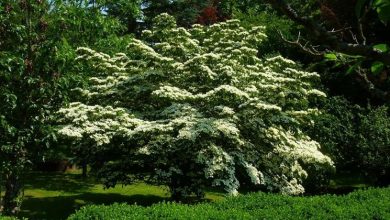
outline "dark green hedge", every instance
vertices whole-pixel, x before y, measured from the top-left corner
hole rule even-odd
[[[14,218],[2,216],[0,216],[0,220],[17,220]]]
[[[69,220],[102,219],[112,220],[133,219],[192,219],[196,220],[209,219],[322,219],[390,219],[390,188],[384,188],[382,189],[370,189],[357,191],[344,196],[326,195],[322,196],[302,197],[293,197],[273,194],[257,193],[227,199],[222,202],[193,205],[188,205],[172,203],[162,203],[147,207],[143,207],[135,205],[117,204],[109,206],[98,206],[96,205],[85,207],[69,217]]]

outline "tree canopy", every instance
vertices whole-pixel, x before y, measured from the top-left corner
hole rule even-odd
[[[230,193],[236,193],[240,185],[239,174],[243,174],[253,184],[262,186],[271,191],[278,191],[288,194],[299,194],[304,192],[302,182],[308,175],[304,167],[313,166],[317,169],[331,169],[333,165],[331,160],[319,151],[320,145],[312,140],[299,129],[302,124],[310,123],[310,115],[318,113],[310,103],[326,95],[312,87],[318,79],[318,74],[302,71],[297,64],[280,56],[261,60],[257,56],[256,46],[265,38],[262,27],[254,27],[248,30],[241,27],[238,20],[231,20],[210,26],[196,25],[187,30],[176,26],[175,19],[165,13],[155,18],[153,29],[143,31],[144,40],[133,39],[126,52],[112,56],[86,48],[79,48],[79,61],[88,63],[94,70],[90,81],[93,85],[87,89],[78,89],[85,98],[83,102],[74,102],[59,111],[66,125],[59,132],[77,141],[90,143],[88,151],[107,186],[114,186],[117,181],[128,182],[138,178],[155,180],[168,185],[174,196],[202,195],[204,188],[210,186],[220,186]]]
[[[5,192],[3,205],[5,214],[17,213],[21,201],[22,189],[21,176],[28,167],[37,160],[41,160],[46,151],[55,140],[54,123],[54,113],[68,99],[70,92],[69,88],[82,83],[82,77],[72,74],[77,68],[74,62],[76,46],[96,46],[102,38],[111,38],[122,28],[117,20],[107,18],[98,11],[85,6],[82,1],[68,1],[64,2],[56,1],[20,1],[6,0],[0,2],[0,103],[0,164],[0,183],[5,185]]]

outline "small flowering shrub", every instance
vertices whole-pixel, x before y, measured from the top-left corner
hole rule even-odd
[[[311,123],[310,117],[318,111],[310,108],[311,101],[326,96],[323,92],[313,89],[313,85],[318,79],[318,74],[303,71],[292,61],[279,56],[262,60],[258,58],[256,47],[266,38],[262,27],[242,28],[238,20],[232,20],[207,27],[195,25],[190,29],[178,28],[170,15],[162,14],[156,18],[154,28],[143,32],[143,40],[133,39],[126,52],[111,56],[85,48],[79,48],[80,55],[78,59],[91,67],[95,76],[90,78],[91,86],[87,89],[78,89],[83,98],[60,110],[64,125],[59,133],[82,143],[87,149],[89,156],[108,187],[120,182],[125,184],[137,179],[152,180],[168,185],[174,198],[192,195],[202,196],[204,188],[212,186],[223,187],[228,193],[236,194],[240,184],[238,172],[249,179],[252,184],[261,186],[266,190],[296,195],[305,192],[301,182],[309,175],[303,167],[311,167],[315,170],[333,169],[332,160],[321,153],[319,144],[300,131],[301,124]]]

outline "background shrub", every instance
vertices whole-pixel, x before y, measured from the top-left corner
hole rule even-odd
[[[357,127],[359,126],[360,116],[363,112],[363,109],[357,105],[350,104],[344,97],[332,97],[327,100],[325,100],[321,107],[323,114],[319,115],[316,117],[314,126],[309,128],[308,130],[309,135],[320,143],[322,147],[322,151],[326,153],[332,158],[335,164],[338,169],[346,169],[355,166],[358,160],[357,145]]]
[[[324,113],[316,117],[314,126],[309,128],[308,132],[310,136],[321,144],[323,153],[327,154],[335,163],[337,170],[345,170],[361,172],[370,177],[373,182],[380,184],[388,184],[389,171],[390,165],[390,119],[387,106],[377,107],[368,106],[364,107],[352,104],[343,97],[331,97],[322,104],[322,109]]]
[[[384,106],[374,109],[368,108],[363,115],[360,116],[360,122],[357,133],[357,150],[359,154],[360,163],[362,168],[373,181],[381,185],[388,185],[390,182],[390,118],[388,115],[388,108]]]

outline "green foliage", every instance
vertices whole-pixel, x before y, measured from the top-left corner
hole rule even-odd
[[[126,29],[121,31],[121,33],[135,33],[137,26],[137,19],[141,18],[141,6],[142,0],[134,0],[130,1],[126,0],[98,0],[94,2],[94,6],[100,10],[104,11],[109,17],[118,19]]]
[[[143,13],[145,21],[149,27],[153,24],[152,20],[157,16],[162,13],[168,13],[174,17],[178,21],[178,26],[189,27],[197,22],[198,17],[201,15],[203,9],[209,6],[213,5],[213,1],[208,0],[192,0],[188,1],[176,0],[173,1],[169,0],[144,0],[143,3],[144,6]],[[222,7],[231,2],[225,0],[223,1],[214,1],[215,2],[219,2],[218,7]]]
[[[373,7],[376,11],[377,12],[380,19],[383,23],[387,25],[389,20],[390,20],[390,1],[388,0],[375,0],[373,3]]]
[[[284,10],[278,6],[282,6],[281,1],[267,1],[274,2],[273,6],[282,10],[278,11],[298,22],[291,28],[299,30],[301,28],[297,24],[303,25],[307,31],[303,31],[299,38],[287,38],[290,43],[307,52],[312,59],[308,60],[311,66],[316,66],[318,60],[325,54],[324,58],[328,61],[336,61],[335,68],[327,66],[327,70],[347,73],[348,74],[355,73],[352,79],[354,89],[358,88],[361,94],[358,94],[361,102],[366,101],[366,97],[379,100],[383,103],[387,102],[388,98],[384,95],[388,93],[387,65],[385,60],[388,55],[385,47],[388,42],[390,30],[388,25],[386,25],[386,17],[390,14],[388,10],[390,5],[388,0],[345,0],[343,1],[330,0],[317,1],[283,1],[293,6],[290,8],[298,13],[296,17],[290,10]],[[380,48],[374,47],[376,51],[372,53],[371,45],[381,45]],[[304,61],[303,63],[308,63],[306,57],[299,58],[299,54],[297,60]],[[343,74],[335,74],[336,78],[344,78]],[[349,54],[346,57],[345,54],[335,54],[336,52]],[[354,50],[357,48],[366,48],[362,50]],[[347,94],[352,90],[345,89]],[[345,71],[340,71],[342,66]],[[377,53],[377,57],[371,55]],[[334,85],[330,85],[331,90],[332,89]],[[326,72],[322,70],[318,72]]]
[[[378,52],[387,53],[389,49],[388,44],[389,44],[387,36],[390,30],[388,25],[387,25],[390,13],[390,1],[386,0],[369,0],[347,1],[341,5],[339,1],[327,0],[321,7],[321,13],[324,19],[327,20],[327,28],[334,28],[347,23],[351,26],[351,32],[356,33],[356,41],[357,45],[374,45],[373,48]],[[367,85],[360,83],[354,84],[365,88],[372,86],[387,93],[387,87],[383,75],[387,71],[388,67],[383,60],[374,58],[369,55],[360,56],[356,56],[352,53],[349,53],[349,57],[344,54],[337,54],[337,59],[327,59],[335,61],[337,67],[345,66],[347,70],[347,74],[355,73],[369,75],[368,78]],[[370,97],[374,99],[378,98],[374,92],[370,92],[369,88],[364,91],[369,93]],[[381,97],[383,103],[387,102],[385,98]],[[344,38],[339,41],[350,41]],[[354,10],[352,10],[352,6],[354,6]],[[372,72],[372,76],[368,74]],[[361,99],[365,99],[364,95]]]
[[[0,109],[0,177],[6,184],[4,202],[4,206],[8,206],[10,199],[13,206],[20,203],[21,199],[16,199],[20,194],[21,185],[19,181],[22,174],[33,162],[42,158],[46,151],[56,139],[52,125],[54,113],[70,95],[68,88],[81,85],[82,78],[71,74],[79,70],[74,63],[76,46],[93,45],[100,39],[109,37],[116,34],[120,28],[118,21],[112,19],[108,19],[98,11],[85,5],[86,1],[18,1],[6,0],[0,2],[0,100],[1,104]],[[9,206],[4,211],[9,212]]]
[[[194,193],[200,197],[208,186],[221,187],[230,193],[236,193],[240,183],[238,176],[239,170],[251,183],[270,191],[277,191],[287,194],[299,194],[303,192],[302,181],[308,175],[302,166],[314,166],[316,170],[332,168],[332,161],[319,151],[319,145],[300,131],[302,124],[310,123],[310,117],[318,111],[310,108],[310,103],[326,95],[312,87],[318,80],[318,74],[303,71],[292,61],[279,56],[260,60],[256,48],[265,38],[262,27],[243,28],[238,20],[232,20],[207,27],[196,25],[188,30],[176,27],[174,18],[165,14],[156,17],[154,28],[143,32],[145,41],[133,39],[126,52],[111,56],[86,48],[80,48],[80,59],[91,68],[91,87],[77,90],[84,96],[83,103],[75,102],[59,111],[65,125],[59,133],[80,143],[86,154],[108,187],[120,182],[125,184],[139,178],[155,181],[169,186],[174,197],[188,196]]]
[[[377,74],[381,73],[384,69],[385,67],[384,63],[379,61],[376,61],[372,63],[371,67],[371,71],[373,74]]]
[[[337,55],[333,53],[328,53],[324,55],[324,57],[327,61],[328,60],[332,61],[337,60]]]
[[[366,1],[367,0],[357,0],[355,7],[355,13],[358,19],[359,18],[360,18],[362,14],[362,12],[364,8]]]
[[[249,8],[245,12],[239,11],[235,11],[234,18],[239,19],[244,27],[248,27],[255,26],[259,24],[266,24],[265,35],[266,33],[267,37],[262,44],[258,46],[259,51],[261,51],[260,55],[264,56],[268,54],[281,54],[286,57],[296,60],[305,61],[306,54],[302,53],[298,48],[287,43],[282,39],[281,34],[287,39],[294,41],[297,37],[297,33],[302,30],[291,21],[287,19],[280,16],[271,10],[267,9],[260,10],[255,8]]]
[[[321,108],[324,112],[316,117],[314,126],[309,128],[309,135],[320,143],[323,151],[329,155],[335,163],[336,167],[343,169],[346,167],[350,167],[354,166],[357,158],[356,143],[356,139],[357,135],[355,131],[359,120],[359,113],[363,111],[359,106],[350,104],[345,98],[339,97],[330,97]]]
[[[196,205],[192,206],[173,203],[162,203],[149,207],[131,206],[124,204],[116,204],[109,206],[92,206],[84,207],[75,214],[69,217],[69,220],[104,219],[209,219],[386,219],[390,218],[390,211],[388,208],[390,205],[390,188],[376,189],[360,190],[344,196],[337,196],[329,195],[309,197],[292,197],[280,195],[259,193],[251,194],[234,198],[230,198],[222,202]]]
[[[378,74],[382,72],[385,68],[385,64],[382,62],[378,61],[374,61],[371,65],[371,72],[375,74]],[[373,49],[374,48],[384,53],[388,52],[389,50],[389,46],[386,44],[376,44],[378,45],[374,45]],[[390,14],[390,11],[389,12]]]
[[[359,152],[361,168],[366,171],[372,177],[381,184],[390,184],[390,157],[389,153],[390,149],[390,122],[389,111],[387,107],[383,106],[378,108],[369,108],[361,115],[360,124],[357,131],[357,151]]]
[[[205,204],[194,207],[189,205],[185,205],[174,203],[164,203],[157,205],[155,205],[148,209],[146,209],[140,206],[129,206],[125,204],[117,204],[110,206],[92,206],[82,209],[78,214],[74,215],[69,218],[75,220],[80,219],[191,219],[193,220],[198,219],[202,220],[211,219],[251,219],[250,215],[240,210],[236,210],[235,208],[231,208],[221,211],[209,205]]]
[[[10,217],[0,216],[0,220],[16,220],[16,218]]]
[[[308,130],[310,136],[321,144],[323,151],[329,155],[333,160],[338,168],[342,170],[349,169],[362,171],[372,178],[373,182],[378,181],[381,183],[387,183],[386,178],[389,177],[390,165],[390,158],[388,154],[390,147],[390,119],[387,107],[369,107],[365,108],[352,104],[343,98],[339,97],[332,97],[323,105],[324,114],[318,115],[314,126]]]
[[[376,44],[378,45],[374,45],[374,48],[381,51],[382,52],[388,52],[389,50],[389,45],[385,44]]]

